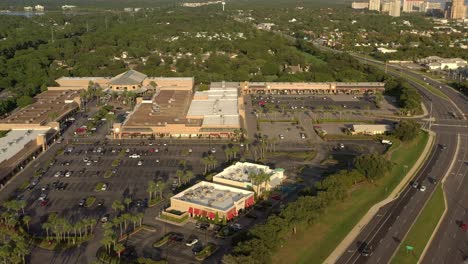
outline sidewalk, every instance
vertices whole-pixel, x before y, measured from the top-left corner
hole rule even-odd
[[[418,159],[414,165],[409,171],[399,184],[386,199],[385,199],[371,207],[364,217],[359,221],[342,241],[335,249],[327,258],[323,263],[335,263],[347,249],[356,238],[364,227],[368,224],[378,211],[381,207],[398,198],[400,193],[417,172],[426,160],[429,155],[435,140],[435,133],[429,130],[429,137],[428,142],[424,149],[422,155]]]

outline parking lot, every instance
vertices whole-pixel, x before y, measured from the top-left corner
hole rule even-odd
[[[280,112],[291,111],[301,111],[308,110],[312,111],[333,110],[349,111],[356,110],[371,110],[375,112],[386,113],[392,113],[398,110],[393,97],[385,96],[378,108],[374,101],[374,96],[370,95],[258,95],[256,96],[252,96],[252,104],[255,110],[259,112],[264,111],[268,108],[268,112],[276,111]]]
[[[152,180],[166,182],[167,193],[170,191],[172,183],[177,180],[176,171],[182,160],[186,169],[192,170],[195,176],[203,173],[204,166],[200,161],[203,156],[209,153],[215,155],[220,164],[226,159],[221,146],[204,144],[196,145],[190,145],[191,154],[187,145],[173,145],[165,143],[159,143],[151,146],[147,145],[141,146],[110,145],[101,147],[90,145],[66,145],[53,160],[46,160],[41,167],[45,167],[46,163],[52,164],[40,179],[36,186],[25,191],[21,196],[26,200],[28,205],[26,209],[30,215],[44,216],[52,212],[57,212],[73,221],[86,216],[98,218],[107,213],[112,213],[111,204],[116,200],[121,200],[125,197],[132,197],[134,210],[144,211],[147,197],[148,182]],[[91,196],[96,197],[96,202],[88,208],[80,205],[80,200]],[[99,183],[106,183],[106,190],[95,190]],[[39,201],[40,194],[46,194],[46,203]],[[140,157],[131,158],[134,154]],[[33,218],[39,220],[41,216]],[[102,148],[98,153],[97,148]],[[213,154],[213,148],[217,151]]]

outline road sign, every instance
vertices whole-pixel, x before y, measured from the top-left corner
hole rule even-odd
[[[406,248],[409,252],[410,251],[414,250],[414,247],[412,246],[407,245]]]

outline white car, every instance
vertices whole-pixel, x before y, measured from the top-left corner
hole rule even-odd
[[[61,171],[59,171],[55,173],[54,176],[55,177],[60,177],[61,175]]]
[[[426,189],[427,188],[423,185],[420,185],[419,187],[419,191],[424,192]]]
[[[156,163],[159,163],[161,161],[158,159],[156,159]]]
[[[42,193],[39,198],[39,201],[43,201],[47,198],[47,194],[43,193]]]
[[[279,137],[282,141],[284,139],[284,135],[280,134]]]
[[[65,177],[70,177],[72,175],[72,171],[68,171],[65,173]]]
[[[133,154],[128,157],[130,158],[140,158],[141,156],[137,154]]]
[[[102,191],[106,191],[108,187],[107,184],[103,184],[101,188]]]
[[[216,153],[216,149],[214,147],[212,148],[211,149],[211,153]]]
[[[137,164],[139,166],[143,165],[143,163],[140,159]]]
[[[197,242],[198,244],[198,239],[194,238],[193,239],[189,239],[186,243],[187,244],[185,245],[190,247],[196,244]]]
[[[89,161],[87,162],[86,163],[87,167],[88,166],[92,165],[92,163],[93,162]]]

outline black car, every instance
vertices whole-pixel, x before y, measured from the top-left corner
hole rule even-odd
[[[81,199],[79,202],[79,206],[82,207],[85,205],[86,199]]]
[[[367,242],[363,242],[360,247],[359,249],[359,253],[360,252],[362,256],[366,257],[371,256],[373,252],[372,250],[372,246],[370,246]]]
[[[196,224],[196,228],[203,230],[205,230],[209,228],[210,226],[210,224],[209,223],[201,222],[197,222]]]
[[[179,242],[185,241],[184,240],[184,235],[180,233],[172,233],[169,239],[172,241]]]
[[[194,255],[198,255],[203,249],[203,245],[202,247],[201,243],[199,243],[195,244],[192,248],[192,251]]]
[[[97,206],[99,207],[104,205],[104,199],[102,199],[98,201]]]

